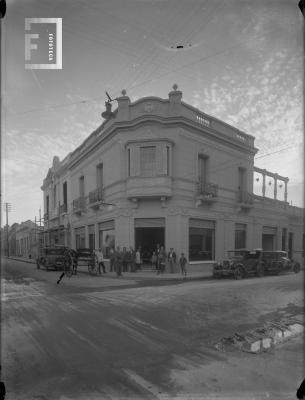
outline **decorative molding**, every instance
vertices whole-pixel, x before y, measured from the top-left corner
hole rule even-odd
[[[152,102],[146,102],[145,104],[144,102],[144,106],[143,108],[145,112],[152,112],[154,110],[154,106]]]

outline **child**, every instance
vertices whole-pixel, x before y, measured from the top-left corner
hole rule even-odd
[[[185,278],[187,274],[186,267],[187,259],[185,258],[184,253],[181,253],[181,258],[180,256],[179,262],[181,270],[181,274],[185,276]]]

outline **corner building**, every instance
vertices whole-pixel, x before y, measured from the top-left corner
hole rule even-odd
[[[290,206],[287,201],[288,178],[254,167],[254,157],[258,150],[254,145],[254,137],[198,110],[182,101],[182,93],[175,84],[167,99],[155,97],[144,97],[132,103],[124,90],[117,100],[118,106],[112,113],[110,103],[106,103],[107,111],[102,114],[105,120],[78,148],[61,161],[56,156],[43,183],[45,219],[45,238],[48,243],[61,243],[75,248],[84,247],[96,248],[103,247],[107,255],[111,246],[141,247],[146,257],[159,244],[164,246],[167,251],[173,246],[177,254],[184,252],[190,262],[190,270],[201,270],[226,255],[226,251],[238,248],[263,248],[267,250],[287,250],[294,259],[303,262],[304,237],[303,232],[303,209]],[[259,174],[262,185],[261,195],[253,195],[253,174]],[[271,180],[275,191],[270,198],[265,195]]]

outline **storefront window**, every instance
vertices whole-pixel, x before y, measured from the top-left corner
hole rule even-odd
[[[75,230],[76,248],[77,249],[81,248],[85,248],[85,228],[83,227],[81,228],[76,228]]]
[[[102,250],[104,255],[104,257],[109,258],[111,248],[115,248],[115,233],[114,229],[110,229],[112,230],[100,230],[99,233],[99,247],[103,249]]]
[[[236,224],[235,227],[235,249],[241,249],[246,248],[246,225],[244,224]]]
[[[190,220],[189,235],[189,261],[199,261],[212,260],[214,259],[215,237],[215,230],[213,221],[196,220]]]

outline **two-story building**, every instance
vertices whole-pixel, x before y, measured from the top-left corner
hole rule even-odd
[[[62,161],[55,157],[42,186],[44,194],[45,232],[49,242],[69,245],[73,248],[86,247],[95,248],[102,247],[107,251],[113,246],[141,248],[143,253],[149,254],[159,244],[168,249],[173,247],[177,253],[184,252],[191,263],[191,268],[198,269],[225,256],[227,250],[243,248],[286,249],[298,261],[303,262],[303,209],[290,206],[287,201],[288,178],[254,167],[254,157],[258,150],[254,144],[254,137],[239,130],[205,113],[182,101],[182,93],[175,84],[167,99],[147,97],[131,102],[125,90],[117,100],[118,106],[112,113],[110,102],[106,103],[107,110],[102,114],[105,120],[83,143]],[[262,195],[253,195],[253,173],[261,175]],[[266,178],[274,183],[274,198],[266,198]]]

